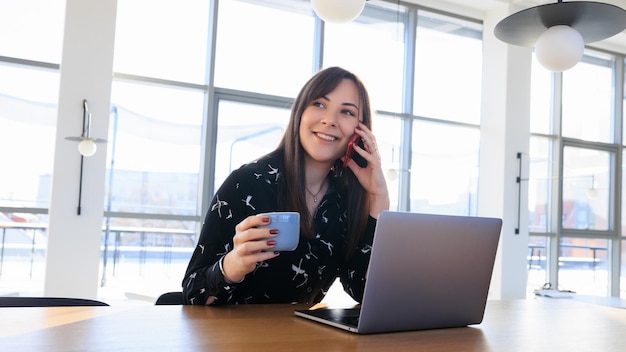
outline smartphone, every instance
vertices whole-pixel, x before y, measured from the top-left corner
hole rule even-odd
[[[354,152],[354,146],[355,144],[364,149],[365,149],[362,139],[358,134],[354,134],[351,138],[348,144],[343,165],[345,167],[348,160],[351,158],[356,162],[358,166],[363,168],[367,166],[367,161],[359,154]]]

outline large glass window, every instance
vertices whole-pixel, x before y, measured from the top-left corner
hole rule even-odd
[[[383,169],[385,172],[385,176],[390,196],[390,209],[397,210],[399,202],[400,183],[399,180],[401,173],[408,174],[406,170],[401,169],[400,158],[402,149],[400,136],[402,132],[402,119],[381,114],[377,114],[373,119],[372,128],[373,133],[376,135],[378,150],[381,156]]]
[[[2,158],[3,166],[0,175],[0,204],[4,206],[47,208],[50,198],[50,184],[53,164],[59,77],[57,70],[40,69],[24,66],[0,63],[0,143],[0,150],[4,150]]]
[[[530,115],[530,132],[535,133],[548,134],[554,132],[551,125],[553,89],[552,81],[554,77],[553,73],[544,68],[536,59],[536,55],[532,55],[531,102],[530,106],[531,110]]]
[[[208,18],[210,1],[202,0],[187,0],[178,2],[159,0],[119,0],[117,4],[114,72],[179,81],[191,82],[200,84],[205,82],[206,71],[208,34]]]
[[[372,99],[372,105],[376,110],[397,111],[402,111],[404,60],[404,39],[405,23],[407,16],[406,11],[403,7],[389,6],[382,2],[377,2],[376,6],[366,7],[361,15],[353,22],[346,24],[325,23],[324,60],[324,66],[342,66],[358,74],[367,87]]]
[[[201,177],[202,133],[205,95],[203,91],[164,85],[146,84],[140,81],[125,81],[115,80],[112,89],[112,103],[108,141],[106,186],[100,285],[107,288],[108,296],[114,292],[130,292],[151,295],[178,289],[193,248],[199,225]]]
[[[3,56],[59,64],[61,59],[65,9],[65,0],[21,0],[19,1],[0,1],[0,35],[2,39],[0,47],[0,56]]]
[[[480,25],[466,21],[454,19],[425,11],[419,11],[416,44],[414,95],[413,114],[420,116],[476,124],[480,123],[481,103],[482,63],[482,30]]]
[[[562,136],[585,140],[610,143],[614,142],[613,133],[613,72],[611,60],[598,56],[588,57],[573,68],[563,73],[562,120]]]
[[[562,202],[562,228],[567,229],[592,230],[607,230],[613,227],[610,223],[610,199],[609,186],[611,178],[611,162],[613,158],[609,152],[576,147],[566,146],[563,152]]]
[[[197,231],[197,221],[176,220],[108,217],[103,225],[102,258],[99,282],[102,287],[106,287],[109,296],[115,297],[121,293],[132,294],[142,294],[148,296],[157,296],[161,293],[179,289],[187,264],[195,246]]]
[[[588,295],[606,296],[608,292],[608,272],[607,267],[608,263],[609,241],[605,239],[563,237],[560,242],[559,261],[559,289],[564,290],[570,290],[579,294]]]
[[[618,232],[622,241],[621,240],[620,271],[620,297],[626,298],[626,235],[625,237],[626,229],[626,207],[621,206],[621,228]],[[626,179],[622,176],[621,189],[621,195],[622,203],[626,196]],[[626,173],[626,161],[622,159],[621,172],[624,176]],[[626,150],[622,149],[622,156]]]
[[[615,77],[615,59],[609,55],[588,51],[581,62],[573,68],[562,73],[547,73],[540,65],[533,64],[531,131],[536,134],[531,138],[530,148],[529,203],[529,225],[530,235],[528,260],[529,264],[528,291],[538,288],[542,278],[554,288],[576,291],[581,294],[606,296],[615,293],[623,265],[612,265],[612,248],[619,247],[621,232],[616,230],[616,214],[623,213],[621,198],[616,196],[616,192],[623,183],[619,178],[623,173],[618,171],[622,150],[613,143],[623,138],[616,132],[614,127],[622,116],[615,116],[615,90],[624,77]],[[546,102],[546,94],[550,95],[550,100]]]
[[[111,125],[108,145],[110,149],[108,154],[110,161],[106,210],[111,211],[194,215],[198,213],[198,187],[201,159],[201,143],[204,95],[201,91],[123,82],[115,82],[112,89],[112,110],[110,120]]]
[[[50,197],[56,133],[57,109],[59,90],[59,78],[58,65],[61,60],[65,4],[64,0],[26,0],[22,1],[0,1],[0,145],[2,165],[0,175],[0,291],[7,293],[20,293],[26,295],[39,294],[43,287],[47,241],[48,208]]]
[[[550,282],[548,274],[548,264],[547,259],[550,252],[551,237],[547,236],[531,236],[530,239],[528,249],[528,261],[527,263],[528,267],[527,286],[529,289],[527,294],[533,294],[533,290],[539,288],[543,287],[543,285]]]
[[[215,162],[215,191],[221,185],[230,172],[240,167],[244,164],[253,161],[275,149],[283,134],[289,119],[290,110],[285,108],[278,108],[224,100],[220,100],[218,115],[218,129]]]
[[[529,175],[528,180],[520,180],[520,182],[528,181],[528,190],[529,232],[544,233],[553,232],[552,216],[553,208],[552,210],[551,194],[558,183],[556,178],[552,177],[550,148],[551,144],[549,139],[538,137],[532,137],[530,143],[530,150]]]
[[[416,121],[413,125],[412,158],[411,165],[411,211],[415,212],[458,215],[476,215],[479,142],[479,130],[434,123]]]
[[[217,37],[215,57],[215,86],[275,95],[293,96],[297,91],[310,77],[313,68],[314,19],[309,1],[300,0],[258,1],[249,1],[225,0],[219,2]]]
[[[620,269],[620,280],[619,278],[620,286],[620,297],[622,298],[626,297],[626,240],[622,240],[621,242]]]

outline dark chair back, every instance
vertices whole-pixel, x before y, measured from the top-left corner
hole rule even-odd
[[[183,293],[181,292],[168,292],[163,294],[158,297],[155,303],[155,305],[182,305],[183,303]]]
[[[90,299],[58,297],[0,297],[0,307],[44,307],[67,306],[109,306],[108,304],[100,301]]]

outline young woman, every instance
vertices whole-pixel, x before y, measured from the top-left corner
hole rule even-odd
[[[376,220],[380,212],[389,208],[389,197],[375,138],[371,131],[371,111],[368,94],[360,79],[350,72],[338,67],[331,67],[318,72],[302,88],[292,107],[291,116],[282,140],[273,152],[232,172],[215,194],[182,283],[185,303],[205,305],[259,303],[318,303],[321,299],[338,276],[346,292],[357,301],[361,301]],[[277,230],[272,228],[269,217],[256,215],[275,211],[294,211],[300,214],[301,224],[299,245],[294,251],[273,252]],[[356,145],[355,152],[368,162],[362,168],[352,159],[344,160],[348,142],[355,133],[362,138],[364,149]],[[257,228],[268,223],[270,228]]]

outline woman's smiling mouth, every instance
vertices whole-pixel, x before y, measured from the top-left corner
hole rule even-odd
[[[322,139],[329,141],[334,141],[338,139],[337,137],[332,136],[318,132],[314,132],[316,136],[317,136]]]

